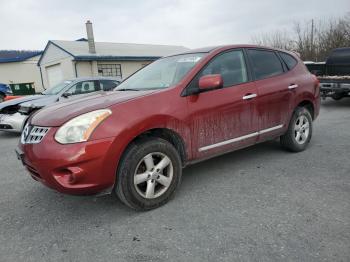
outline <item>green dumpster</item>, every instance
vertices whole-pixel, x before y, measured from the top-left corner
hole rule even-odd
[[[10,86],[13,92],[13,95],[30,95],[35,94],[35,92],[34,83],[19,83],[17,84],[10,84]]]

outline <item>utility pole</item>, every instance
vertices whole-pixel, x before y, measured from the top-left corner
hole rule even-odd
[[[314,19],[312,19],[311,24],[311,51],[310,49],[311,53],[312,60],[315,60],[314,51],[314,44],[313,46],[314,40]]]

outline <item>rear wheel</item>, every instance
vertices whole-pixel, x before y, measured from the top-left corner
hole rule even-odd
[[[147,210],[156,208],[168,202],[171,197],[180,183],[182,172],[181,160],[179,155],[174,146],[165,140],[160,138],[146,138],[131,144],[126,151],[123,156],[120,163],[117,174],[117,181],[115,190],[118,196],[123,203],[132,208],[138,210]]]
[[[288,150],[294,152],[299,152],[305,150],[309,143],[311,139],[312,135],[312,118],[310,112],[306,108],[302,107],[298,107],[294,112],[292,117],[287,131],[280,139],[281,145]]]

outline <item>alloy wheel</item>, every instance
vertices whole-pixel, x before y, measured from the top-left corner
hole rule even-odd
[[[174,168],[171,159],[166,155],[160,152],[154,152],[148,154],[141,159],[136,168],[134,175],[134,182],[135,188],[138,194],[144,198],[148,199],[152,199],[157,198],[166,192],[170,186],[173,178]]]
[[[308,119],[305,115],[301,115],[296,119],[294,129],[294,137],[297,143],[300,144],[304,144],[307,140],[309,136],[310,130],[310,124]]]

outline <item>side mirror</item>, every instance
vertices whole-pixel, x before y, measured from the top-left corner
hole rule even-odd
[[[211,74],[213,75],[208,75],[202,76],[199,80],[199,89],[202,91],[216,89],[223,87],[223,80],[220,74]]]
[[[63,92],[62,97],[67,98],[73,94],[68,93],[64,93]]]

